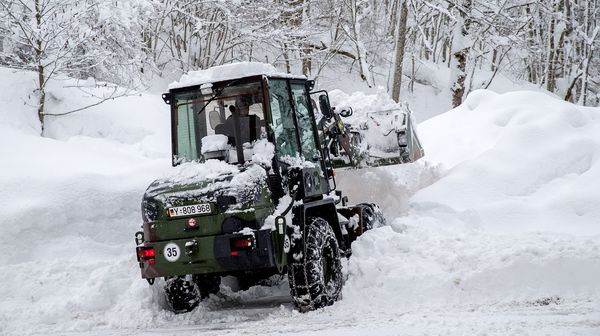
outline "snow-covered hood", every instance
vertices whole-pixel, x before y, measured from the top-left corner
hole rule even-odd
[[[230,200],[230,209],[245,208],[257,202],[266,189],[266,170],[258,164],[251,164],[243,167],[239,167],[216,160],[209,160],[203,163],[185,163],[177,167],[168,174],[154,181],[147,189],[144,198],[145,202],[152,200],[158,201],[164,207],[178,206],[188,201],[203,202],[216,202],[219,196],[225,196],[234,197],[235,201]]]

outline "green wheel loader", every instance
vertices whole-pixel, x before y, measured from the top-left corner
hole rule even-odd
[[[276,274],[287,275],[293,302],[300,311],[309,311],[333,304],[340,296],[343,283],[340,260],[350,256],[352,242],[367,229],[383,224],[384,218],[376,205],[365,203],[349,206],[335,184],[334,165],[336,161],[359,163],[359,159],[353,150],[361,146],[361,139],[342,123],[340,116],[352,114],[347,109],[338,113],[330,106],[327,91],[311,92],[315,82],[302,77],[279,73],[271,66],[254,63],[242,63],[217,67],[184,76],[180,82],[172,85],[162,99],[170,105],[171,117],[173,174],[156,180],[147,188],[142,201],[143,229],[136,233],[136,252],[142,277],[152,285],[157,278],[163,278],[164,292],[172,310],[179,313],[193,310],[203,298],[219,291],[221,277],[231,275],[247,286]],[[406,148],[399,145],[396,149],[398,158],[406,157]]]

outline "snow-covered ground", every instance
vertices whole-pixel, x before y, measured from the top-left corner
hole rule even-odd
[[[168,109],[157,95],[129,96],[85,111],[49,121],[46,138],[39,138],[35,112],[26,99],[34,76],[0,69],[0,203],[4,210],[0,219],[0,335],[211,335],[240,334],[373,335],[600,335],[600,109],[581,108],[532,91],[498,94],[476,90],[462,106],[418,125],[427,156],[416,164],[356,171],[349,170],[338,173],[338,183],[353,201],[375,201],[382,205],[390,225],[369,231],[353,245],[354,254],[344,267],[347,277],[342,300],[331,307],[302,315],[293,310],[285,279],[273,287],[256,287],[238,293],[225,286],[190,314],[175,315],[164,309],[164,299],[140,277],[134,253],[133,235],[140,225],[140,198],[147,185],[170,168]],[[80,91],[60,82],[52,82],[50,110],[58,111],[87,102]],[[356,113],[386,104],[385,98],[354,99]],[[352,96],[337,96],[352,101]]]

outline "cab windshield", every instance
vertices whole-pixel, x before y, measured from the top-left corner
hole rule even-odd
[[[254,144],[258,140],[267,138],[266,126],[261,81],[257,80],[253,82],[237,83],[235,81],[221,84],[208,88],[175,94],[175,109],[174,119],[176,126],[173,130],[175,164],[186,161],[203,161],[209,159],[217,159],[232,163],[243,163],[252,157]]]

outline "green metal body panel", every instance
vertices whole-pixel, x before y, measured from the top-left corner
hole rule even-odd
[[[216,235],[236,232],[241,230],[245,227],[256,229],[260,228],[266,217],[274,212],[272,206],[265,206],[263,207],[255,207],[246,211],[234,212],[220,213],[214,210],[211,215],[189,216],[174,219],[160,218],[157,221],[144,223],[143,228],[144,236],[148,242],[163,241],[178,238],[190,238]],[[197,223],[197,229],[189,229],[186,227],[188,222],[192,217]],[[239,223],[241,227],[236,227],[233,222],[229,227],[227,224],[226,219],[236,219],[235,223]],[[217,208],[216,203],[210,203],[213,209]],[[194,204],[190,201],[189,205]]]
[[[244,271],[253,271],[280,268],[286,265],[277,265],[277,254],[274,250],[275,232],[270,230],[257,230],[253,234],[256,246],[252,249],[239,251],[237,255],[231,255],[232,250],[229,244],[230,240],[235,238],[250,237],[245,234],[228,234],[215,236],[199,237],[144,243],[145,248],[154,248],[156,254],[154,265],[147,262],[141,262],[142,278],[153,278],[165,276],[174,276],[190,274],[223,274]],[[167,245],[171,246],[176,244],[181,254],[176,261],[169,261],[165,256]]]
[[[277,260],[286,259],[275,257],[282,252],[272,250],[274,245],[280,246],[278,237],[272,238],[271,229],[261,231],[266,218],[274,212],[274,206],[271,199],[265,173],[264,179],[256,180],[242,191],[236,190],[234,194],[229,188],[232,176],[227,174],[210,179],[185,183],[172,183],[164,180],[153,183],[145,193],[142,203],[142,209],[145,221],[142,226],[145,248],[153,248],[155,252],[155,264],[151,265],[147,262],[141,262],[142,277],[147,278],[192,274],[222,273],[247,270],[252,265],[251,269],[283,267]],[[243,236],[252,230],[258,235],[260,231],[262,246],[255,246],[259,249],[267,248],[269,258],[258,258],[244,251],[232,259],[229,248],[230,239]],[[210,204],[211,213],[197,215],[190,215],[170,218],[168,208],[197,204]],[[176,244],[183,255],[176,262],[171,262],[164,258],[164,249],[167,244]],[[195,246],[194,251],[186,251],[186,244]],[[194,228],[188,225],[188,221],[194,221]],[[241,169],[242,174],[253,167]],[[250,260],[247,262],[236,262],[236,260]]]

